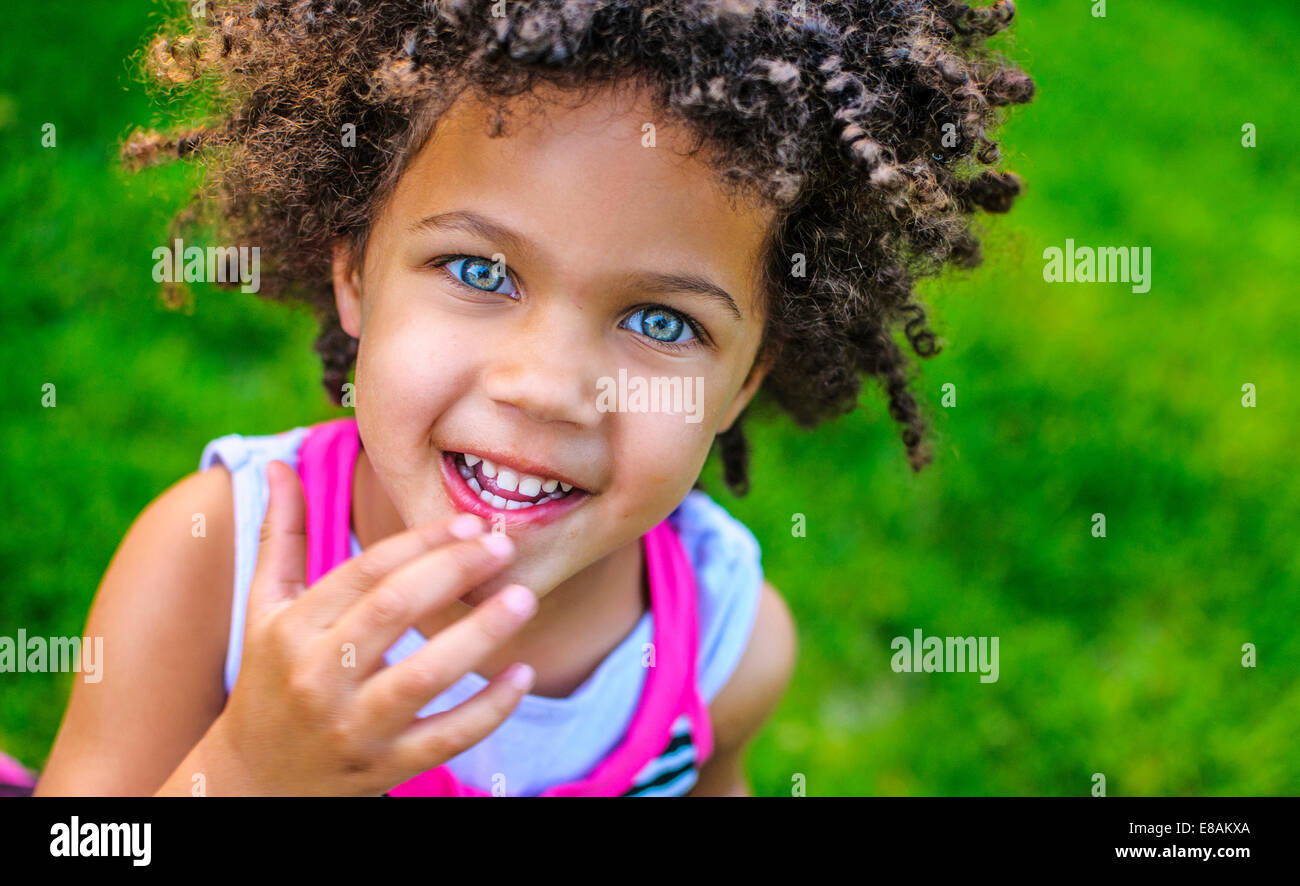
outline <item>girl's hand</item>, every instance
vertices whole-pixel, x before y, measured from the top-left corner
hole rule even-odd
[[[508,586],[396,665],[384,667],[383,654],[423,614],[444,607],[498,572],[514,553],[505,535],[485,534],[482,520],[469,514],[403,532],[374,545],[305,589],[305,507],[296,473],[285,463],[268,464],[270,498],[248,601],[241,672],[224,709],[200,743],[210,789],[215,793],[377,795],[451,758],[484,739],[509,716],[533,682],[532,668],[516,664],[456,708],[417,720],[415,713],[520,629],[536,610],[536,595],[520,585]]]

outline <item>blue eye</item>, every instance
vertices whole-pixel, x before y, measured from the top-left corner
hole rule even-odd
[[[622,328],[628,328],[641,333],[661,343],[683,345],[697,338],[690,322],[682,314],[663,307],[650,307],[641,309],[630,315],[624,323]]]
[[[504,270],[498,270],[498,265],[489,259],[481,257],[463,257],[446,262],[445,265],[456,280],[475,289],[485,292],[500,292],[506,295],[513,296],[517,294],[512,282]],[[503,282],[508,288],[502,289]]]

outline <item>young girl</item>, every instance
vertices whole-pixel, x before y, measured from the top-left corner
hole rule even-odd
[[[1010,1],[979,8],[942,0],[366,1],[208,2],[205,17],[171,25],[148,49],[151,71],[211,114],[203,123],[170,136],[139,131],[123,150],[137,164],[175,155],[203,160],[213,188],[202,203],[232,246],[260,247],[262,297],[311,305],[320,317],[325,390],[356,415],[273,434],[214,438],[194,473],[165,492],[138,517],[108,568],[85,633],[104,637],[111,663],[98,685],[77,684],[37,794],[747,795],[742,754],[783,694],[796,656],[789,610],[762,577],[756,540],[696,483],[715,441],[732,491],[748,488],[742,416],[760,390],[806,427],[855,407],[862,373],[880,379],[914,469],[929,460],[897,330],[921,357],[936,351],[912,285],[921,276],[980,261],[972,213],[1007,210],[1019,189],[989,136],[1002,107],[1031,99],[1032,82],[984,46],[1014,15]]]

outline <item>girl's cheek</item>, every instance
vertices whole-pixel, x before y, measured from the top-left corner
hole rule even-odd
[[[612,456],[621,477],[641,500],[654,503],[656,509],[661,509],[663,502],[675,498],[678,502],[690,490],[708,453],[711,441],[706,428],[712,427],[707,415],[699,422],[687,422],[683,414],[643,414],[627,413],[616,417],[624,421],[618,438],[622,445]]]
[[[391,322],[376,325],[374,338],[365,343],[369,356],[366,383],[370,396],[397,414],[411,418],[441,411],[444,402],[456,389],[456,380],[464,375],[463,359],[469,354],[454,322],[440,322],[428,312],[411,311]]]
[[[357,380],[356,414],[359,425],[367,432],[367,446],[383,451],[389,459],[405,460],[409,449],[426,439],[429,424],[439,408],[424,392],[433,388],[413,372],[400,372],[401,363],[386,354],[370,361],[364,368],[358,367]]]

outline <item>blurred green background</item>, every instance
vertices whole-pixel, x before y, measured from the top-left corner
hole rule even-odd
[[[1234,5],[1205,0],[1109,2],[1107,18],[1093,18],[1091,0],[1023,2],[1012,35],[998,44],[1037,80],[1037,100],[1011,112],[1003,152],[1028,189],[1010,215],[986,220],[985,265],[924,285],[945,351],[924,365],[917,384],[934,418],[936,463],[914,477],[875,387],[864,390],[860,411],[809,433],[762,412],[747,425],[755,449],[751,496],[731,499],[712,460],[704,478],[713,495],[756,532],[769,578],[786,596],[798,622],[800,658],[789,692],[747,759],[755,793],[785,795],[801,773],[809,795],[1087,795],[1100,771],[1111,795],[1300,794],[1300,484],[1295,450],[1300,443],[1298,255],[1300,16],[1291,0]],[[0,475],[8,517],[0,537],[0,634],[79,635],[103,570],[133,518],[162,490],[195,468],[204,443],[227,433],[270,433],[335,416],[320,388],[312,319],[243,294],[201,287],[190,311],[164,309],[148,269],[193,173],[172,168],[131,176],[116,171],[116,143],[133,124],[160,120],[127,59],[158,22],[149,0],[12,5],[0,34],[0,247],[6,272],[0,362],[12,376]],[[35,769],[43,765],[63,714],[73,675],[0,675],[0,747]],[[985,685],[973,674],[894,674],[889,640],[919,628],[929,635],[1000,636],[1000,680]],[[1079,245],[1152,247],[1152,290],[1135,295],[1127,284],[1045,284],[1042,251],[1071,237]],[[57,384],[58,408],[40,407],[44,383]],[[57,148],[41,147],[41,126],[56,123]],[[1258,667],[1242,667],[1242,644],[1258,647]],[[1258,147],[1242,147],[1242,124],[1257,126]],[[1092,514],[1106,514],[1107,537],[1092,537]],[[956,385],[957,406],[939,405],[945,383]],[[1243,384],[1256,385],[1257,407],[1242,407]],[[793,514],[806,515],[807,537],[792,536]]]

